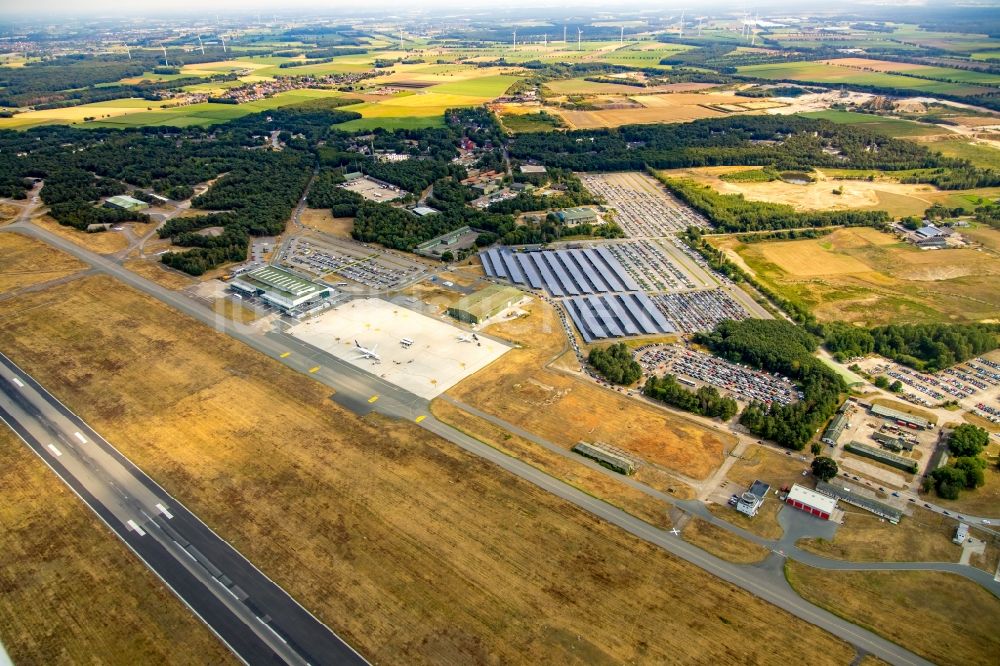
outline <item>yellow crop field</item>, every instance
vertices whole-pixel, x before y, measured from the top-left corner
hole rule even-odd
[[[63,108],[21,112],[10,118],[0,118],[0,129],[23,129],[29,127],[46,124],[61,124],[83,122],[85,118],[95,118],[100,119],[125,115],[151,109],[163,109],[174,105],[174,102],[160,102],[148,100],[131,98]]]

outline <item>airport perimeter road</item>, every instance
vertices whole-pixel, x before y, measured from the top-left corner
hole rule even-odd
[[[470,452],[489,461],[531,483],[685,560],[830,632],[862,650],[895,664],[912,665],[930,663],[901,647],[803,600],[777,572],[754,567],[743,567],[723,561],[684,541],[677,535],[664,531],[544,473],[518,459],[509,456],[439,421],[429,414],[426,401],[350,364],[285,334],[274,332],[264,334],[246,326],[217,318],[211,310],[188,296],[165,288],[67,240],[31,225],[9,225],[3,230],[18,230],[43,240],[133,287],[223,332],[261,352],[332,387],[336,392],[335,399],[348,406],[374,410],[389,416],[419,420],[419,425]]]
[[[160,487],[153,482],[92,429],[7,358],[0,353],[0,418],[104,521],[236,655],[249,664],[358,664],[368,664],[362,657]]]

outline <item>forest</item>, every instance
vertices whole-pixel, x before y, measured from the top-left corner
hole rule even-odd
[[[986,182],[1000,183],[1000,174],[990,170],[977,170],[965,161],[946,158],[910,141],[889,138],[873,130],[857,125],[837,125],[827,121],[790,116],[763,115],[759,116],[733,116],[673,124],[627,125],[620,128],[520,134],[512,138],[509,150],[512,158],[537,160],[549,167],[567,168],[576,171],[614,171],[711,166],[771,166],[779,170],[824,167],[889,170],[972,168]]]
[[[827,325],[824,346],[840,360],[875,353],[921,371],[934,372],[951,366],[990,351],[997,347],[1000,324],[918,324],[882,326],[868,329],[854,327],[843,324]]]
[[[840,402],[841,393],[846,390],[843,380],[835,372],[812,355],[821,340],[797,325],[782,319],[751,319],[742,321],[723,321],[712,332],[696,334],[695,341],[709,348],[713,353],[734,363],[742,363],[790,378],[799,384],[804,398],[788,405],[752,403],[746,407],[740,417],[740,422],[754,434],[795,450],[801,450],[817,431],[835,412]]]
[[[616,343],[606,347],[596,347],[589,352],[588,361],[602,377],[614,384],[629,386],[639,380],[642,374],[641,366],[633,357],[630,349],[623,343]]]
[[[686,388],[679,383],[674,375],[667,374],[661,378],[653,377],[648,378],[643,388],[643,394],[667,404],[692,413],[726,421],[735,416],[738,410],[738,404],[734,399],[722,396],[714,386],[703,386],[693,391]]]

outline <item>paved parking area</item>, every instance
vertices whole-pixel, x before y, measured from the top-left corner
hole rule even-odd
[[[469,333],[445,321],[433,318],[379,298],[362,298],[344,302],[329,310],[289,328],[288,333],[351,364],[424,398],[432,399],[466,377],[476,372],[504,354],[510,349],[507,345],[478,334],[478,340],[461,342],[459,336],[471,337]],[[355,341],[379,355],[379,360],[365,358],[357,349]],[[403,338],[412,339],[412,344],[402,345]]]
[[[681,231],[690,226],[709,227],[708,220],[678,200],[657,181],[646,173],[638,172],[603,174],[581,174],[581,180],[586,188],[595,195],[603,198],[608,206],[616,211],[615,220],[629,237],[662,237]]]

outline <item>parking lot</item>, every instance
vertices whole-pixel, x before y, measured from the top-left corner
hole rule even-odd
[[[677,262],[671,259],[667,252],[662,246],[647,240],[611,244],[607,246],[609,250],[619,261],[627,272],[644,291],[651,292],[674,291],[684,289],[694,289],[698,287],[691,275],[681,269]]]
[[[725,290],[721,288],[715,289],[650,295],[650,299],[668,320],[672,322],[676,330],[687,333],[712,330],[720,322],[726,320],[741,320],[750,318],[750,313]]]
[[[885,359],[874,357],[857,361],[863,370],[874,376],[884,376],[891,382],[898,380],[903,386],[899,396],[914,404],[931,407],[946,401],[956,400],[961,406],[974,411],[985,418],[1000,423],[1000,363],[997,359],[998,351],[956,365],[934,374],[920,372]]]
[[[363,176],[348,181],[339,186],[345,189],[354,192],[369,200],[379,202],[387,202],[407,196],[408,192],[388,183],[371,178],[367,176]]]
[[[712,355],[688,349],[679,345],[646,345],[635,350],[635,357],[646,374],[660,376],[671,374],[677,376],[679,381],[693,390],[703,385],[711,385],[743,403],[754,402],[789,404],[802,397],[796,387],[786,378],[738,365]]]
[[[277,257],[278,261],[292,269],[309,273],[318,277],[338,276],[375,290],[383,290],[397,288],[410,282],[426,273],[426,267],[422,264],[389,254],[384,250],[345,240],[298,236],[282,245]]]
[[[626,172],[609,174],[581,174],[581,180],[586,188],[595,195],[604,199],[608,207],[616,211],[615,220],[628,236],[633,238],[666,236],[683,230],[690,226],[703,227],[710,226],[705,218],[678,200],[657,181],[647,174],[640,172]]]

